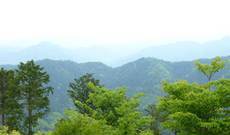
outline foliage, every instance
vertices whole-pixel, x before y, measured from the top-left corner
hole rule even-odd
[[[29,61],[25,63],[20,63],[17,70],[16,71],[19,82],[19,86],[20,92],[22,99],[23,106],[25,110],[24,119],[23,124],[27,133],[28,135],[32,135],[33,133],[33,128],[37,126],[37,122],[39,118],[40,118],[46,114],[49,108],[49,100],[48,95],[49,97],[50,92],[52,92],[52,88],[46,85],[49,81],[49,76],[44,70],[43,72],[43,68],[38,65],[35,64],[34,61]]]
[[[78,109],[75,111],[66,111],[66,117],[58,121],[53,132],[52,131],[46,134],[62,135],[89,134],[139,135],[149,135],[153,133],[159,134],[161,126],[159,124],[161,121],[163,127],[177,134],[215,135],[217,134],[228,135],[230,130],[229,108],[230,102],[230,79],[222,79],[229,75],[229,62],[225,65],[218,57],[210,64],[202,64],[197,61],[197,67],[210,81],[204,84],[199,83],[204,81],[199,75],[196,75],[196,71],[192,71],[190,64],[185,62],[183,67],[179,68],[176,64],[152,61],[148,59],[141,60],[112,70],[108,69],[105,73],[104,68],[97,72],[96,76],[101,79],[111,88],[120,85],[127,85],[129,89],[128,95],[125,88],[109,89],[101,86],[98,81],[89,75],[88,80],[81,79],[82,82],[76,80],[72,84],[72,99]],[[36,131],[38,122],[47,130],[51,129],[53,125],[51,121],[56,122],[60,115],[55,114],[49,115],[53,117],[44,117],[48,110],[48,96],[51,88],[47,86],[48,81],[41,82],[47,79],[48,74],[39,66],[30,61],[27,63],[21,63],[16,73],[14,71],[1,71],[0,81],[0,87],[8,83],[10,87],[6,89],[1,89],[0,98],[6,99],[5,106],[0,108],[0,113],[6,112],[5,118],[11,118],[6,115],[10,114],[12,120],[21,121],[20,117],[13,116],[17,111],[21,112],[20,107],[25,110],[23,122],[28,123],[29,103],[34,110],[32,114],[37,117],[31,117],[34,123],[32,130]],[[144,116],[139,109],[141,95],[133,95],[138,92],[138,88],[144,89],[154,86],[157,92],[159,89],[158,84],[164,77],[170,81],[180,79],[182,76],[189,81],[178,81],[174,83],[170,83],[166,81],[163,84],[163,88],[166,95],[160,98],[160,102],[157,104],[157,108],[153,105],[148,108],[148,114],[151,115],[152,123],[149,116]],[[61,98],[57,97],[63,102],[65,94],[63,89],[65,88],[65,83],[68,83],[70,78],[63,80],[62,76],[67,70],[62,70],[54,65],[51,70],[57,69],[60,70],[60,75],[52,71],[53,75],[59,76],[58,81],[53,80],[51,83],[56,89],[62,90]],[[65,75],[75,77],[75,70],[79,70],[76,74],[84,74],[83,67],[71,68]],[[0,129],[0,133],[10,134],[12,130],[17,128],[12,128],[7,123],[8,129]],[[224,77],[221,79],[217,80],[212,79],[217,72],[219,72],[215,77]],[[224,71],[220,71],[224,65],[228,66]],[[55,102],[56,108],[60,108],[59,102]],[[33,96],[31,102],[27,102],[30,96]],[[152,92],[148,96],[155,98],[151,95],[157,93]],[[189,83],[195,79],[198,83]],[[42,135],[46,133],[38,132],[37,135]],[[4,95],[4,90],[9,91]],[[87,69],[91,71],[95,71],[91,68]],[[9,76],[5,76],[7,72],[9,72]],[[95,81],[89,81],[91,77]],[[28,124],[23,128],[27,129]],[[132,91],[130,88],[136,88]],[[149,92],[149,89],[143,92]],[[9,94],[11,98],[7,99]],[[161,77],[155,76],[156,75],[161,75]],[[84,68],[88,67],[84,64]],[[162,76],[160,72],[164,72]],[[41,71],[34,71],[38,69]],[[80,91],[79,93],[74,90]],[[39,79],[39,73],[41,78]]]
[[[67,118],[59,121],[56,126],[55,130],[53,131],[52,135],[118,135],[117,132],[112,126],[106,125],[105,121],[101,120],[96,120],[90,117],[89,117],[85,114],[81,114],[77,112],[73,111],[66,111]]]
[[[87,102],[86,102],[89,97],[89,96],[92,91],[92,90],[89,86],[88,88],[88,83],[92,83],[96,86],[102,86],[99,84],[99,80],[94,79],[92,74],[88,74],[88,73],[82,76],[78,79],[74,79],[74,82],[72,83],[70,83],[69,87],[70,87],[68,91],[69,94],[72,99],[73,102],[75,103],[76,100],[91,107],[91,108],[93,107],[91,103]],[[75,104],[75,105],[77,109],[80,113],[87,113],[87,110],[86,110],[77,104]]]
[[[167,80],[171,82],[178,80],[186,80],[190,82],[195,82],[200,83],[207,82],[206,77],[202,75],[197,71],[193,61],[181,62],[168,62],[152,58],[143,58],[136,61],[128,63],[119,67],[112,68],[105,65],[101,63],[77,63],[69,61],[46,60],[38,61],[37,64],[41,65],[49,73],[51,80],[50,85],[55,88],[54,94],[50,96],[51,106],[51,111],[58,112],[62,113],[65,108],[75,107],[73,103],[69,98],[67,90],[69,89],[69,82],[72,82],[74,78],[79,78],[83,75],[87,73],[93,73],[93,77],[94,77],[100,80],[100,84],[102,84],[107,87],[113,89],[120,86],[124,86],[127,87],[127,95],[132,96],[142,91],[145,95],[142,99],[141,104],[141,108],[146,108],[148,104],[150,104],[157,101],[157,96],[161,96],[164,94],[161,90],[161,83],[163,80]],[[212,79],[223,78],[229,78],[230,74],[229,70],[230,68],[230,64],[226,63],[224,69],[214,75]],[[212,59],[204,59],[200,61],[203,63],[209,63]],[[224,60],[226,61],[230,59],[230,57],[225,57]]]
[[[17,81],[15,73],[13,70],[6,70],[2,68],[0,71],[0,107],[1,121],[1,125],[7,126],[10,130],[17,129],[15,130],[19,130],[20,126],[20,122],[22,119],[22,107],[19,101],[20,99],[20,94],[17,85]]]
[[[20,135],[20,133],[14,130],[9,132],[8,129],[8,127],[0,127],[0,135]]]
[[[54,129],[55,127],[55,125],[58,121],[59,120],[63,118],[63,114],[56,112],[49,112],[46,116],[41,119],[38,120],[38,126],[36,128],[37,130],[44,131],[50,131]]]
[[[109,88],[113,89],[119,86],[123,86],[127,87],[127,95],[130,96],[134,95],[142,91],[145,95],[142,99],[141,104],[141,108],[146,108],[148,104],[150,104],[157,101],[157,96],[161,96],[164,94],[161,90],[161,83],[163,80],[167,80],[171,82],[178,80],[187,80],[190,82],[195,82],[200,83],[207,82],[206,77],[200,74],[196,69],[194,65],[193,61],[179,62],[171,62],[163,61],[158,59],[150,58],[143,58],[138,60],[128,63],[119,67],[112,68],[101,63],[97,62],[81,63],[76,63],[71,61],[47,60],[36,61],[36,63],[43,67],[50,77],[50,85],[55,89],[53,94],[50,97],[50,107],[52,112],[58,112],[63,113],[65,108],[70,108],[75,107],[73,103],[70,99],[67,91],[69,88],[69,83],[73,81],[74,78],[78,78],[87,73],[93,73],[95,78],[99,79],[101,84]],[[230,56],[222,58],[226,61],[224,69],[217,73],[213,77],[213,79],[222,78],[230,78],[230,71],[229,73],[230,65]],[[201,62],[204,63],[208,63],[213,59],[202,59]],[[3,66],[9,68],[16,68],[16,66]]]
[[[140,103],[139,99],[141,95],[140,94],[129,98],[126,95],[126,90],[123,88],[119,88],[115,90],[110,90],[104,87],[95,86],[91,83],[89,83],[89,87],[94,91],[89,95],[87,102],[93,103],[91,104],[96,108],[92,108],[86,104],[81,103],[83,102],[76,101],[76,105],[77,104],[82,107],[89,112],[88,115],[93,118],[97,120],[102,120],[106,122],[106,124],[118,129],[120,135],[131,135],[138,134],[147,129],[148,129],[150,120],[149,117],[145,117],[139,110],[138,112],[139,103]]]
[[[160,118],[160,113],[157,109],[155,104],[150,104],[152,105],[148,105],[148,106],[145,110],[148,116],[149,115],[151,117],[151,121],[150,128],[154,134],[155,135],[160,135],[160,123],[162,120],[161,116]]]
[[[163,82],[163,88],[167,95],[161,98],[157,106],[159,111],[161,115],[165,120],[162,125],[167,129],[169,129],[176,134],[181,134],[212,135],[220,134],[224,135],[228,135],[230,130],[229,108],[230,86],[230,79],[219,79],[221,80],[212,81],[204,84],[190,83],[186,81],[180,81],[173,83]],[[206,71],[201,68],[201,72],[205,73],[209,73],[210,77],[211,76],[220,69],[214,67],[222,67],[222,62],[217,58],[210,64],[215,66],[211,66],[209,65],[205,67],[211,67],[213,68],[205,68],[210,71]],[[217,70],[209,70],[211,69],[219,69]],[[212,63],[216,63],[218,65],[216,65]],[[218,62],[214,61],[218,60]]]
[[[220,57],[216,57],[216,58],[212,60],[211,64],[203,64],[198,61],[196,61],[196,65],[198,70],[202,72],[208,79],[208,81],[210,81],[214,74],[218,72],[222,69],[224,68],[224,61],[222,61]]]

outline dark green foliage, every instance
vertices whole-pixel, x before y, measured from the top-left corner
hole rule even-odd
[[[20,126],[20,122],[22,119],[22,107],[19,101],[20,99],[20,95],[19,90],[17,86],[18,85],[16,75],[15,77],[15,72],[12,70],[6,70],[2,68],[1,67],[0,74],[0,107],[1,121],[1,125],[6,126],[8,126],[9,130],[13,130],[14,129],[19,130]]]
[[[96,86],[101,86],[99,82],[99,80],[94,79],[92,74],[88,74],[88,73],[82,76],[78,79],[74,79],[74,82],[72,83],[70,83],[68,92],[71,98],[77,109],[77,111],[84,114],[84,113],[88,113],[87,110],[86,110],[74,102],[76,101],[81,102],[83,104],[85,104],[92,108],[94,108],[95,107],[91,104],[93,103],[87,102],[87,101],[89,97],[90,93],[92,93],[93,90],[89,87],[88,86],[89,83],[91,83]]]
[[[49,78],[48,74],[44,71],[43,72],[43,68],[38,65],[35,64],[34,61],[29,61],[25,63],[20,63],[17,70],[16,71],[18,76],[20,93],[21,94],[23,107],[25,111],[24,116],[23,127],[24,125],[26,134],[31,135],[33,134],[33,128],[37,126],[38,119],[45,115],[48,112],[49,108],[49,100],[48,95],[49,97],[50,92],[52,92],[52,88],[45,85],[49,82]]]

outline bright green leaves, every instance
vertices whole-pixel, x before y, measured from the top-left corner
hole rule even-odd
[[[77,133],[80,135],[91,135],[97,134],[97,131],[100,131],[101,127],[105,129],[102,131],[106,131],[108,127],[111,132],[98,132],[99,135],[110,135],[114,133],[117,135],[137,135],[141,134],[144,135],[148,135],[152,132],[149,131],[150,118],[143,115],[139,110],[139,106],[141,94],[131,97],[126,97],[126,88],[119,88],[112,90],[101,86],[97,86],[92,82],[88,82],[87,87],[84,86],[84,90],[91,90],[86,94],[88,94],[87,98],[81,99],[81,97],[77,98],[75,102],[77,108],[81,108],[81,110],[77,110],[77,112],[71,112],[75,117],[68,118],[63,120],[58,123],[53,135],[71,135]],[[83,124],[82,127],[77,127],[77,121],[79,121]],[[96,125],[89,125],[93,123],[88,122],[90,121],[95,122]],[[83,88],[79,85],[79,90]],[[84,119],[88,119],[85,123]],[[63,129],[71,129],[67,131]],[[80,111],[84,109],[84,112]],[[75,123],[72,126],[71,123]],[[86,130],[89,131],[91,132],[86,132]]]
[[[163,123],[163,126],[173,131],[177,132],[181,131],[180,132],[189,134],[190,132],[190,134],[194,132],[194,128],[195,129],[199,127],[200,120],[201,122],[200,118],[199,118],[194,114],[187,112],[175,112],[177,113],[170,114],[168,117],[168,118],[167,122]]]
[[[0,127],[0,135],[22,135],[20,133],[14,130],[9,132],[9,129],[6,127]]]
[[[112,127],[108,125],[106,125],[105,121],[101,120],[96,120],[84,114],[81,114],[77,112],[73,111],[66,111],[66,114],[67,118],[58,122],[54,131],[52,134],[53,135],[118,135],[116,130]]]
[[[230,83],[230,79],[219,79],[221,80],[212,81],[205,84],[188,83],[187,81],[180,81],[173,83],[163,82],[163,88],[167,95],[161,98],[157,106],[158,110],[163,118],[164,118],[164,122],[162,124],[164,127],[178,134],[214,135],[219,134],[227,134],[230,128],[229,113]],[[210,65],[197,63],[198,69],[207,76],[211,80],[212,75],[222,69],[224,64],[218,57],[212,61]]]
[[[94,87],[92,83],[88,85],[93,89],[93,91],[89,96],[88,102],[92,103],[95,107],[93,115],[91,117],[95,118],[96,119],[100,119],[105,120],[107,124],[119,129],[119,133],[122,135],[133,135],[145,130],[149,123],[150,122],[149,117],[142,116],[142,113],[138,111],[139,103],[139,99],[141,95],[138,95],[130,98],[126,96],[126,90],[123,88],[119,88],[115,90],[110,90],[106,88],[95,86]]]
[[[214,74],[218,72],[222,69],[224,68],[224,63],[221,59],[220,57],[216,57],[210,64],[203,64],[198,61],[195,62],[197,63],[195,63],[197,67],[197,69],[203,73],[208,79],[208,81],[210,81]]]

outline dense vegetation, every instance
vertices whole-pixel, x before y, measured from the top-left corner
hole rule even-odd
[[[207,78],[207,83],[200,84],[194,83],[189,83],[186,81],[178,81],[174,83],[170,83],[166,82],[163,83],[163,88],[167,95],[160,98],[160,100],[157,104],[157,108],[163,120],[162,125],[163,127],[172,131],[176,134],[181,134],[210,135],[226,135],[230,134],[230,114],[229,110],[230,104],[230,79],[226,79],[222,78],[218,80],[211,81],[212,77],[224,67],[224,63],[219,59],[221,58],[217,58],[212,61],[210,65],[206,64],[196,63],[197,69],[203,73]]]
[[[72,99],[73,106],[66,110],[64,115],[59,120],[55,119],[56,123],[50,131],[43,134],[56,135],[141,135],[164,134],[172,133],[176,135],[226,135],[230,134],[229,104],[230,88],[229,69],[225,68],[229,66],[229,59],[222,61],[218,56],[209,63],[206,62],[203,64],[198,61],[195,64],[198,71],[204,74],[204,79],[198,80],[199,83],[183,80],[172,79],[165,63],[157,63],[153,64],[156,68],[161,70],[157,71],[152,67],[154,75],[158,74],[162,78],[158,81],[165,80],[162,85],[164,92],[160,97],[158,102],[155,102],[146,108],[146,114],[140,105],[143,94],[134,92],[127,94],[127,89],[122,87],[111,89],[101,85],[100,81],[94,78],[92,74],[86,74],[82,76],[70,83],[66,95]],[[1,108],[0,113],[2,117],[2,125],[7,126],[0,129],[0,133],[5,134],[20,134],[15,131],[16,130],[23,134],[29,135],[33,134],[35,130],[38,131],[39,123],[38,123],[48,110],[49,98],[49,94],[53,88],[46,86],[49,81],[49,76],[40,66],[35,64],[32,60],[26,63],[21,63],[17,70],[1,70],[1,82],[0,86],[1,94]],[[6,123],[11,120],[19,121],[16,127]],[[9,109],[20,111],[7,117]],[[133,85],[138,85],[135,79],[131,79]],[[221,78],[217,79],[218,75],[217,72],[221,72],[222,69]],[[133,73],[128,69],[124,69],[120,71]],[[139,72],[134,72],[134,76],[139,77]],[[9,107],[12,103],[16,108]],[[135,70],[139,69],[137,64]],[[147,71],[139,70],[142,73]],[[111,78],[116,77],[115,73]],[[126,74],[122,75],[125,79]],[[141,65],[145,66],[146,62]],[[9,105],[7,101],[11,101]],[[107,72],[105,70],[100,72]],[[16,114],[20,114],[18,117]]]
[[[100,84],[110,89],[114,89],[120,86],[126,87],[128,96],[134,95],[142,91],[145,95],[142,100],[141,107],[143,109],[149,104],[156,101],[157,97],[164,95],[164,91],[162,93],[161,82],[165,80],[172,82],[179,80],[187,80],[188,82],[192,82],[203,83],[207,81],[206,77],[199,73],[194,64],[194,61],[190,62],[175,62],[177,63],[168,62],[152,58],[143,58],[138,60],[124,65],[120,67],[114,68],[109,67],[101,63],[85,63],[81,64],[69,61],[60,61],[46,60],[38,61],[37,64],[41,65],[44,69],[50,76],[50,84],[54,89],[54,93],[50,97],[50,107],[52,112],[63,112],[65,108],[69,108],[74,107],[74,105],[69,97],[67,92],[69,84],[73,80],[82,76],[88,73],[94,74],[94,77],[100,80]],[[212,79],[225,78],[230,78],[230,57],[224,57],[225,65],[224,69],[217,73]],[[210,63],[211,59],[200,60],[203,63]]]
[[[52,90],[52,87],[45,86],[49,81],[49,77],[47,73],[40,66],[35,64],[34,61],[29,61],[26,63],[20,63],[17,70],[6,70],[2,68],[0,71],[0,89],[1,93],[0,94],[0,105],[1,125],[6,126],[11,130],[17,130],[24,134],[31,135],[33,134],[34,130],[38,123],[38,119],[43,117],[47,112],[49,108],[49,94]]]

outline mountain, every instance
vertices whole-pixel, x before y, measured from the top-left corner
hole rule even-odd
[[[54,111],[62,111],[64,108],[72,106],[70,99],[69,99],[66,91],[68,88],[69,82],[73,81],[74,78],[78,78],[82,75],[86,73],[93,73],[95,77],[100,80],[103,85],[110,88],[114,88],[123,86],[128,88],[128,95],[132,95],[139,92],[143,92],[146,95],[143,99],[142,105],[144,106],[153,102],[156,101],[156,97],[162,95],[163,93],[161,90],[161,83],[163,80],[174,81],[178,80],[185,79],[191,82],[197,81],[198,82],[205,82],[206,78],[199,73],[196,69],[194,65],[194,61],[182,62],[169,62],[153,58],[142,58],[137,60],[116,68],[113,68],[98,62],[81,63],[77,63],[70,61],[60,61],[46,60],[38,61],[37,63],[44,67],[46,71],[50,74],[51,78],[51,84],[55,89],[54,95],[51,96],[51,105]],[[230,57],[224,57],[226,64],[225,69],[217,74],[214,79],[222,77],[226,78],[230,78]],[[211,59],[202,59],[202,62],[208,63]]]
[[[58,45],[47,42],[42,42],[38,44],[37,45],[22,49],[17,50],[15,49],[10,51],[8,50],[7,52],[0,54],[0,57],[1,65],[4,61],[4,65],[5,63],[9,64],[13,64],[32,59],[36,60],[49,58],[51,59],[58,60],[67,59],[71,59],[70,54],[69,56],[68,51],[59,46]]]
[[[128,88],[127,95],[132,95],[139,92],[143,92],[145,95],[143,98],[142,107],[154,102],[157,98],[156,97],[164,94],[161,90],[161,83],[163,80],[174,81],[183,79],[187,80],[191,82],[204,82],[208,80],[199,73],[196,69],[194,65],[194,61],[180,62],[170,62],[157,59],[153,58],[142,58],[135,61],[126,64],[119,67],[115,68],[110,67],[102,63],[98,62],[78,63],[71,61],[49,60],[49,59],[37,61],[37,64],[41,65],[49,73],[51,81],[50,84],[55,89],[53,95],[50,96],[51,102],[51,110],[55,112],[62,112],[65,108],[69,108],[73,106],[72,102],[69,98],[67,93],[68,85],[74,78],[78,78],[82,75],[86,73],[93,73],[95,77],[100,80],[102,84],[109,88],[114,88],[123,86]],[[219,78],[230,78],[230,57],[222,57],[226,62],[225,69],[220,72],[216,75],[214,79]],[[210,62],[211,59],[202,59],[201,61],[206,63]],[[3,67],[9,68],[16,67],[14,66],[7,65]]]
[[[227,38],[220,39],[222,40],[211,41],[201,44],[193,42],[178,42],[171,44],[149,47],[145,49],[142,50],[134,55],[130,56],[125,60],[127,61],[134,60],[139,58],[142,57],[152,57],[165,60],[168,61],[174,62],[179,61],[190,61],[195,59],[206,58],[212,58],[216,56],[226,56],[230,55],[230,38],[225,37]]]
[[[204,58],[211,58],[217,56],[226,56],[230,55],[230,38],[224,38],[220,40],[211,41],[201,44],[193,42],[177,42],[164,45],[165,44],[156,44],[154,45],[150,43],[137,43],[132,46],[127,44],[123,46],[116,47],[116,45],[100,46],[92,46],[77,48],[70,48],[61,46],[48,42],[42,42],[36,45],[26,48],[19,50],[5,47],[0,49],[0,64],[14,64],[31,59],[38,60],[46,59],[61,60],[68,60],[80,62],[99,61],[113,67],[117,67],[122,65],[126,63],[134,61],[143,57],[153,57],[155,58],[173,62],[180,61],[190,61],[195,59]],[[145,46],[151,46],[146,48]]]

